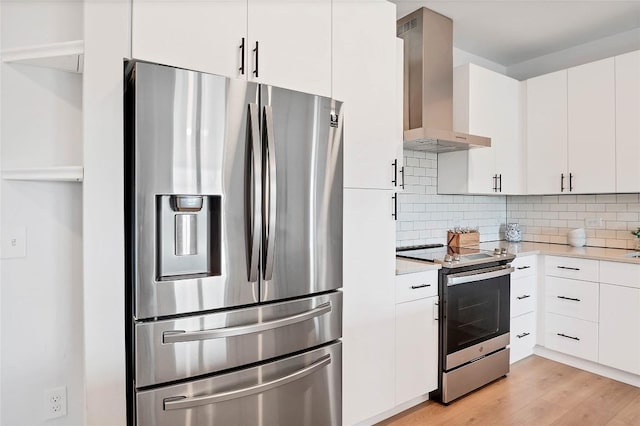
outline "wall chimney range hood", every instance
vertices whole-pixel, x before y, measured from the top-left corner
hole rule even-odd
[[[404,39],[404,147],[408,149],[438,153],[464,150],[491,146],[491,138],[467,134],[453,131],[453,23],[451,19],[426,8],[421,8],[397,21],[397,36]]]

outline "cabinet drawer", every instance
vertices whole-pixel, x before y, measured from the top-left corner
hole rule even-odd
[[[598,324],[593,322],[572,318],[562,316],[551,313],[546,313],[546,337],[545,342],[547,348],[592,361],[598,362]]]
[[[530,312],[530,313],[511,319],[510,330],[510,345],[511,349],[510,356],[510,363],[515,362],[533,353],[533,348],[536,343],[536,317],[535,312]]]
[[[600,282],[604,283],[620,285],[629,287],[640,288],[640,264],[632,264],[616,262],[610,262],[602,261],[600,264]]]
[[[399,275],[396,276],[396,295],[395,299],[396,303],[400,303],[423,298],[435,296],[438,294],[438,270],[428,271]]]
[[[512,279],[516,279],[529,276],[535,276],[537,271],[537,255],[529,255],[531,256],[517,257],[511,262],[511,264],[515,271],[511,274]]]
[[[547,256],[545,260],[545,274],[548,276],[577,279],[587,281],[598,282],[598,278],[599,262],[595,260],[565,257],[551,256]]]
[[[598,322],[598,303],[599,285],[596,283],[553,277],[547,277],[546,282],[546,311],[557,314],[594,322]]]
[[[512,279],[511,284],[511,306],[510,304],[511,311],[510,313],[512,318],[535,310],[536,302],[536,280],[534,276],[516,279]]]

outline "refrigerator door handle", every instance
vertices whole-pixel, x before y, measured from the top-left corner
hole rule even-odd
[[[303,378],[316,372],[331,363],[331,355],[327,354],[306,367],[285,376],[270,381],[239,389],[217,393],[210,395],[195,397],[177,396],[163,399],[164,410],[177,410],[186,409],[218,403],[230,400],[237,399],[261,393]]]
[[[262,196],[261,191],[261,167],[259,129],[259,112],[257,104],[248,103],[248,112],[249,128],[246,136],[250,139],[248,148],[251,162],[248,167],[250,171],[247,181],[245,197],[248,241],[249,250],[248,257],[248,280],[251,282],[258,282],[260,240],[260,232],[261,222],[260,220]]]
[[[275,251],[275,231],[277,207],[277,182],[276,159],[273,125],[273,111],[269,104],[264,107],[264,115],[263,140],[265,140],[264,166],[265,172],[265,177],[264,198],[263,205],[265,210],[264,219],[265,223],[263,228],[265,248],[264,249],[264,280],[271,280],[273,276]]]
[[[169,344],[183,342],[189,342],[222,338],[251,334],[282,327],[306,321],[331,312],[332,308],[331,303],[327,302],[318,306],[311,310],[283,318],[254,324],[236,326],[216,329],[188,332],[181,330],[165,331],[163,334],[163,344]]]

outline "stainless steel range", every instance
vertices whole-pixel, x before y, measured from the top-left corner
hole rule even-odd
[[[400,257],[429,261],[443,265],[439,275],[439,316],[440,320],[439,339],[439,388],[429,397],[446,404],[508,373],[509,368],[510,275],[513,270],[509,263],[516,257],[505,250],[484,251],[474,248],[422,246],[400,248],[396,254]]]

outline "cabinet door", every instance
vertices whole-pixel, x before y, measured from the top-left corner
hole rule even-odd
[[[469,133],[491,137],[491,149],[474,149],[469,151],[469,193],[493,193],[493,174],[501,175],[501,192],[498,184],[498,192],[511,194],[521,192],[522,174],[519,132],[519,84],[517,80],[478,66],[469,64]]]
[[[248,69],[245,61],[245,75],[241,73],[242,57],[241,43],[247,32],[247,7],[246,0],[186,0],[178,2],[174,0],[134,0],[132,6],[132,54],[133,58],[236,78],[245,78]],[[245,38],[245,50],[249,47]]]
[[[402,137],[398,132],[397,86],[396,81],[398,69],[396,62],[396,25],[395,4],[384,1],[333,0],[333,72],[332,97],[345,103],[344,140],[344,187],[387,189],[393,188],[394,170],[392,163],[397,156],[398,146]]]
[[[526,85],[526,141],[527,163],[527,194],[553,194],[561,192],[561,175],[567,173],[567,71],[563,70],[527,80]],[[568,176],[564,182],[565,192],[568,192]]]
[[[318,95],[331,97],[331,0],[248,0],[248,31],[250,67],[249,76],[253,81]],[[258,76],[252,73],[256,67],[256,55],[254,51],[258,41]]]
[[[615,192],[615,182],[616,178],[615,165],[615,83],[614,58],[603,60],[568,69],[568,170],[572,177],[572,192],[583,193],[608,193]]]
[[[395,326],[394,280],[395,276],[395,223],[391,216],[393,191],[387,190],[344,189],[344,219],[343,346],[343,425],[353,425],[394,407],[395,398],[394,358]]]
[[[606,365],[636,374],[640,374],[640,289],[606,284],[600,284],[599,354],[599,362]]]
[[[396,316],[396,341],[395,345],[396,357],[395,361],[396,369],[396,406],[409,401],[436,389],[437,385],[438,359],[438,324],[434,314],[437,307],[438,297],[431,297],[397,304],[395,312]]]
[[[616,192],[640,192],[640,149],[640,51],[636,51],[615,57],[615,68],[616,74],[615,78],[616,90]]]

